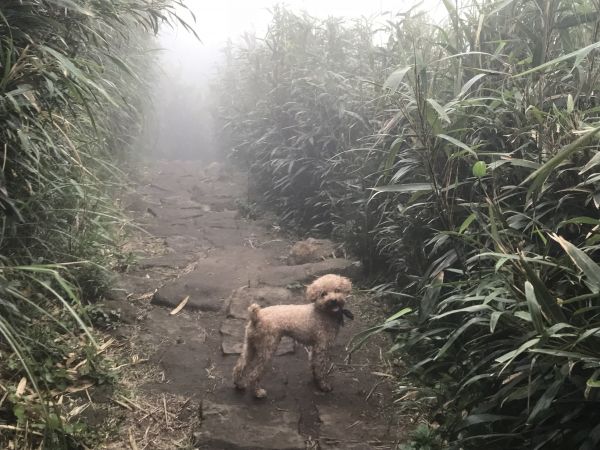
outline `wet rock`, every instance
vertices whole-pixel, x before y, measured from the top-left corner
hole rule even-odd
[[[287,260],[287,265],[299,265],[308,263],[321,261],[330,258],[335,257],[337,246],[332,241],[325,239],[320,239],[308,238],[308,239],[296,242],[290,250]]]
[[[174,280],[167,283],[156,292],[152,303],[174,308],[187,296],[191,297],[185,307],[193,310],[208,311],[218,311],[222,310],[226,299],[230,296],[232,290],[248,283],[248,279],[255,269],[246,267],[244,260],[240,260],[240,255],[243,251],[232,251],[219,256],[200,260],[196,264],[194,270]]]
[[[204,284],[191,286],[187,284],[183,286],[176,284],[165,286],[156,292],[153,297],[151,303],[157,305],[173,308],[177,306],[185,297],[190,296],[185,308],[208,312],[216,312],[222,310],[222,301],[219,300],[219,296],[213,294],[218,290],[218,286],[209,286]]]

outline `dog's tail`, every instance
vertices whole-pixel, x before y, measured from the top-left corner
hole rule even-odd
[[[259,312],[261,308],[258,304],[254,303],[248,307],[249,318],[252,324],[255,324],[258,320],[258,312]]]

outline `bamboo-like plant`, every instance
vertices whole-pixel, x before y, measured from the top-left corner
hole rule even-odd
[[[98,369],[94,338],[84,301],[97,301],[106,285],[106,266],[114,263],[117,255],[115,246],[116,228],[123,221],[110,193],[119,182],[119,172],[114,164],[130,150],[140,118],[150,38],[162,23],[176,20],[175,3],[168,0],[141,2],[134,0],[5,0],[0,5],[0,256],[0,377],[2,389],[0,393],[0,448],[28,448],[32,445],[55,449],[77,447],[79,427],[64,420],[56,394],[78,380],[65,370],[64,362],[72,352],[88,362],[81,366],[89,379],[103,382],[107,376]]]
[[[375,331],[393,331],[395,338],[392,350],[408,362],[410,378],[426,397],[433,400],[441,432],[453,448],[597,448],[600,441],[598,403],[600,356],[598,349],[599,237],[598,154],[598,39],[600,11],[596,2],[583,0],[573,2],[521,0],[494,2],[481,0],[466,4],[445,2],[449,19],[441,26],[428,24],[427,18],[412,11],[389,20],[382,31],[364,25],[319,20],[277,9],[267,38],[234,51],[221,78],[224,84],[222,109],[231,143],[249,164],[267,203],[277,208],[283,220],[304,230],[320,231],[345,239],[382,281],[374,292],[396,299],[400,310],[383,324],[356,337],[356,346]],[[382,32],[388,42],[375,46]]]

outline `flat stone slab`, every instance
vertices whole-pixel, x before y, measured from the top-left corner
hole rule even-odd
[[[304,450],[306,447],[304,439],[296,430],[300,415],[295,411],[290,411],[267,408],[258,416],[247,408],[242,408],[238,405],[218,404],[204,400],[202,407],[202,422],[200,431],[194,434],[194,446],[204,449],[253,449]]]
[[[245,320],[232,318],[227,318],[223,323],[220,330],[222,341],[221,347],[223,354],[228,355],[239,354],[242,352],[245,330],[247,321]],[[280,356],[293,353],[295,352],[295,341],[285,336],[281,341],[277,350],[274,356]]]
[[[290,290],[282,287],[262,286],[260,287],[243,287],[235,290],[227,301],[226,310],[228,317],[246,320],[248,319],[248,308],[251,304],[256,303],[263,307],[281,304],[301,303]]]
[[[177,252],[186,253],[193,252],[201,250],[207,250],[209,246],[208,246],[206,242],[198,238],[190,236],[176,235],[167,236],[164,240],[167,245],[173,252]]]
[[[227,294],[220,284],[209,279],[203,280],[190,280],[168,284],[161,288],[155,293],[151,302],[153,304],[173,308],[177,306],[185,298],[190,296],[185,308],[209,312],[214,312],[222,310],[223,304],[223,299]]]
[[[258,285],[264,290],[250,291],[249,298],[240,293],[234,307],[230,307],[233,317],[247,318],[243,311],[251,300],[265,306],[273,304],[283,304],[293,302],[284,286],[309,282],[318,277],[330,273],[339,274],[353,278],[360,273],[360,264],[344,259],[331,259],[313,263],[291,266],[244,266],[242,260],[245,253],[255,252],[255,250],[240,247],[224,254],[220,259],[210,258],[199,261],[194,271],[166,284],[155,293],[152,303],[172,308],[176,307],[186,296],[190,296],[186,308],[204,311],[221,311],[225,304],[231,305],[232,301],[227,301],[233,288],[249,284]],[[263,261],[255,258],[256,263]]]
[[[177,279],[167,283],[158,290],[153,299],[153,303],[173,308],[177,306],[186,296],[190,297],[186,307],[193,310],[208,311],[218,311],[222,310],[226,299],[230,296],[233,289],[248,284],[249,280],[254,279],[259,267],[248,267],[244,261],[248,253],[252,253],[252,249],[238,248],[232,248],[229,252],[222,252],[219,257],[212,256],[198,261],[193,271],[182,275]],[[263,261],[257,259],[257,263]]]

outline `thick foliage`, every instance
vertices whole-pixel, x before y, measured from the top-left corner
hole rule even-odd
[[[69,435],[78,429],[66,422],[55,404],[66,387],[84,378],[90,381],[104,381],[98,369],[95,346],[80,299],[96,300],[104,284],[102,267],[110,262],[114,252],[115,224],[120,221],[109,192],[118,172],[112,164],[132,143],[139,117],[139,96],[143,83],[139,76],[144,70],[144,46],[149,36],[157,32],[159,24],[174,15],[170,1],[102,0],[4,0],[0,6],[0,255],[0,388],[0,447],[29,448],[29,440],[42,440],[46,448],[62,448],[73,444]]]
[[[228,137],[250,164],[266,198],[276,204],[283,216],[304,229],[314,228],[344,237],[366,261],[388,274],[389,281],[377,290],[394,296],[407,307],[367,334],[390,329],[397,335],[393,350],[402,353],[427,396],[435,398],[444,434],[455,447],[597,448],[600,442],[598,390],[600,370],[598,302],[600,289],[598,195],[598,39],[600,11],[595,1],[509,1],[494,3],[483,1],[458,9],[447,1],[448,21],[444,26],[428,26],[423,18],[405,14],[379,32],[331,21],[322,22],[276,10],[272,28],[264,44],[256,41],[233,53],[222,78],[229,100],[221,105],[231,120]],[[387,37],[386,45],[373,45],[382,33]]]

